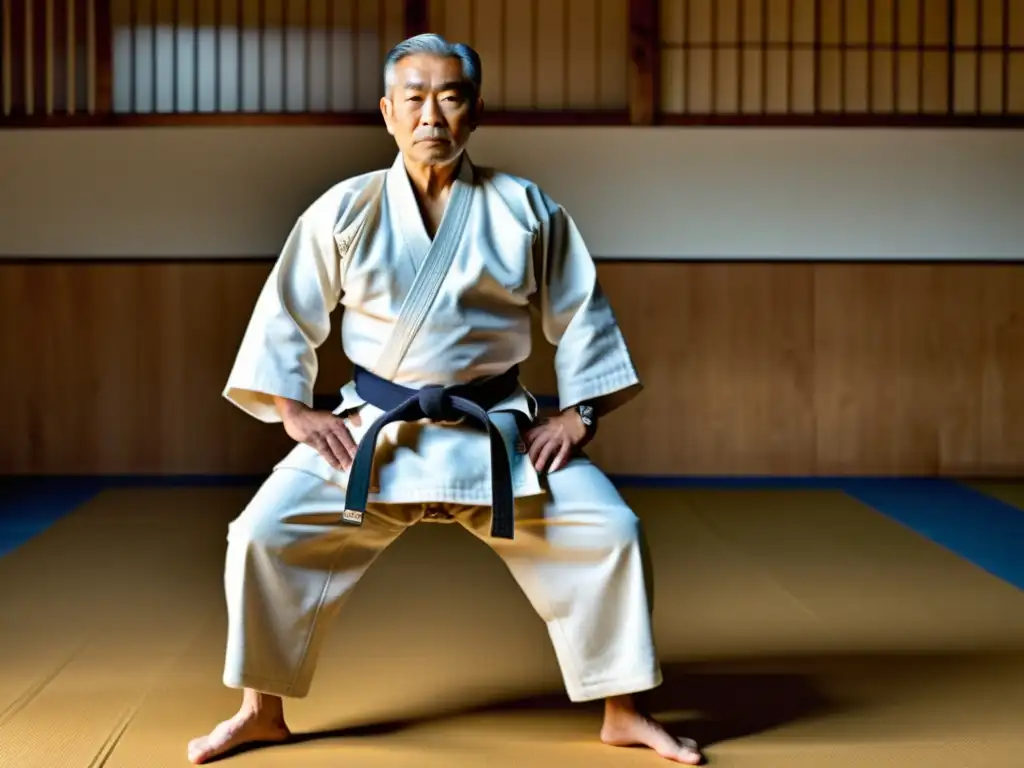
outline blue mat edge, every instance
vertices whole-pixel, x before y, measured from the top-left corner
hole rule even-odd
[[[640,476],[612,474],[610,479],[621,488],[699,488],[711,490],[830,490],[842,492],[880,514],[961,557],[994,576],[1024,590],[1024,514],[1019,508],[975,489],[960,480],[922,477],[804,477]],[[105,490],[136,487],[241,487],[259,484],[265,476],[249,475],[121,475],[117,476],[24,476],[0,477],[0,556],[10,553]]]
[[[848,495],[908,529],[955,554],[992,575],[1024,591],[1024,510],[961,482],[939,479],[894,480],[873,479],[847,482],[843,490]]]

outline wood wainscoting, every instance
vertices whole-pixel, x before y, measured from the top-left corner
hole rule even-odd
[[[609,473],[664,475],[885,475],[1018,476],[1024,474],[1024,264],[754,263],[681,263],[620,261],[600,263],[600,272],[647,386],[640,398],[606,420],[591,453]],[[0,474],[245,474],[266,472],[290,445],[280,426],[256,423],[220,397],[221,390],[256,296],[271,261],[0,261],[0,349],[2,353]],[[552,350],[538,335],[535,358],[525,367],[525,380],[538,394],[553,394]],[[348,373],[335,336],[322,350],[318,393],[336,392]]]

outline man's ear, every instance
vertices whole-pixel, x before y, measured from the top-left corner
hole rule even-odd
[[[380,99],[379,106],[389,134],[394,135],[393,117],[393,104],[389,98],[386,96]]]
[[[482,121],[484,110],[484,102],[482,97],[478,97],[474,106],[472,113],[471,126],[471,130],[474,131],[478,128]]]

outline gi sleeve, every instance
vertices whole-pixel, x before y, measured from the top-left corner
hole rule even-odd
[[[331,333],[330,316],[341,299],[341,263],[330,226],[318,222],[307,212],[294,225],[270,274],[259,294],[223,393],[224,397],[250,415],[266,423],[280,422],[281,418],[274,404],[274,395],[300,401],[312,408],[313,388],[318,371],[317,349]]]
[[[561,206],[545,197],[539,233],[535,241],[535,271],[537,282],[534,303],[539,313],[545,338],[556,347],[555,368],[560,409],[564,410],[580,403],[590,402],[601,415],[614,410],[638,394],[642,386],[615,316],[599,282],[595,263],[573,219]]]

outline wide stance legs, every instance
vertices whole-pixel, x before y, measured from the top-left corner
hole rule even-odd
[[[288,739],[279,697],[302,697],[308,693],[325,631],[372,562],[408,527],[420,521],[429,510],[422,505],[371,505],[360,528],[337,524],[337,514],[344,502],[344,490],[305,473],[282,469],[272,474],[230,529],[225,581],[229,624],[224,684],[245,690],[242,710],[212,733],[190,744],[190,759],[200,763],[245,742]],[[638,520],[605,476],[588,461],[579,459],[549,477],[550,496],[519,500],[515,541],[496,540],[489,538],[490,509],[449,506],[445,510],[499,554],[548,628],[571,701],[608,700],[602,738],[609,744],[646,744],[671,760],[694,763],[698,756],[634,710],[630,694],[659,686],[661,677],[651,632],[649,579]]]

